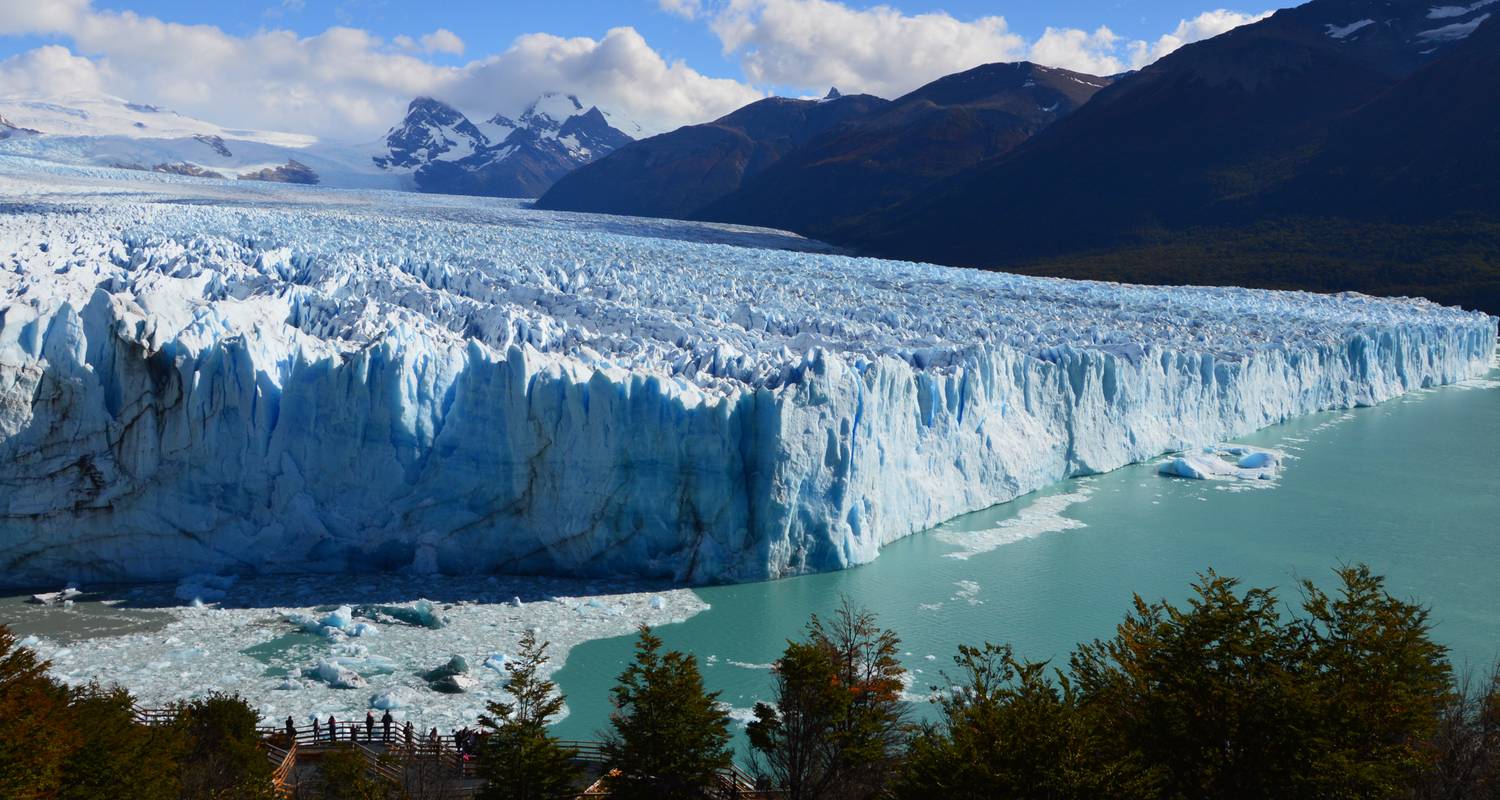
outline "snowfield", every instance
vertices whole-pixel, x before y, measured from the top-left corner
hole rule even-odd
[[[0,582],[56,588],[63,581],[174,579],[195,574],[373,571],[614,575],[701,582],[761,579],[867,563],[887,542],[1058,481],[1229,438],[1305,413],[1377,403],[1410,390],[1461,381],[1486,372],[1496,343],[1496,319],[1416,300],[1201,288],[1157,288],[1052,280],[777,249],[813,247],[792,235],[725,226],[536,212],[514,202],[224,182],[0,159]]]

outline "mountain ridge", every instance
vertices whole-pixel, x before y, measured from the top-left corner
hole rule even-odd
[[[634,140],[629,134],[613,126],[609,118],[596,106],[585,107],[576,96],[547,91],[514,119],[498,112],[478,126],[454,106],[425,95],[412,100],[402,121],[390,129],[382,142],[382,151],[371,158],[381,169],[410,171],[417,187],[423,192],[510,197],[537,197],[563,175]]]

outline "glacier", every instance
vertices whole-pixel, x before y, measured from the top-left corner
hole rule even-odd
[[[514,201],[229,182],[56,165],[0,155],[0,584],[26,586],[303,572],[516,573],[664,578],[689,583],[754,580],[846,567],[874,560],[883,544],[1073,476],[1087,475],[1233,437],[1312,411],[1372,405],[1411,390],[1459,382],[1485,373],[1496,346],[1496,319],[1420,300],[1216,288],[1148,287],[1027,277],[842,256],[787,234],[728,226],[541,212]]]

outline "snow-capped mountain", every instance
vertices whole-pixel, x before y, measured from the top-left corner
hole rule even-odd
[[[413,99],[402,122],[390,130],[372,161],[384,170],[410,172],[421,191],[454,194],[524,197],[537,197],[563,175],[632,141],[641,128],[633,123],[617,120],[594,106],[586,106],[575,95],[546,92],[514,118],[498,113],[477,126],[455,107],[430,97]]]
[[[28,95],[0,97],[0,154],[20,155],[60,163],[121,167],[205,178],[261,180],[370,188],[411,188],[410,176],[395,175],[370,163],[365,149],[329,144],[305,134],[229,128],[158,107],[106,95],[76,94],[51,97]]]
[[[200,136],[246,141],[291,148],[303,148],[317,143],[317,137],[302,134],[230,128],[182,115],[177,112],[108,95],[79,93],[59,96],[21,95],[0,97],[0,116],[13,126],[57,136],[73,136],[172,139]]]
[[[374,157],[374,163],[383,168],[418,168],[436,160],[457,160],[468,156],[489,145],[487,137],[461,113],[449,105],[431,98],[419,97],[412,101],[401,124],[391,129],[383,141],[387,152]]]

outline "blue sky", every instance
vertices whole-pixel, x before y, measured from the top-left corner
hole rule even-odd
[[[610,27],[634,26],[668,58],[685,58],[702,72],[725,77],[739,74],[734,60],[722,58],[718,41],[705,26],[659,10],[656,0],[564,0],[536,1],[452,0],[431,3],[399,2],[392,0],[305,0],[297,11],[270,0],[255,2],[184,0],[107,0],[93,4],[98,8],[128,11],[182,23],[215,25],[232,34],[245,35],[265,27],[284,27],[309,36],[337,24],[364,28],[385,36],[416,35],[441,27],[457,32],[473,48],[498,51],[521,33],[546,32],[568,36],[598,36]],[[1179,21],[1219,6],[1212,0],[998,0],[893,0],[883,3],[853,1],[846,4],[860,9],[885,4],[910,14],[944,11],[962,20],[995,15],[1006,17],[1013,30],[1036,37],[1048,26],[1092,29],[1104,24],[1128,39],[1147,39],[1169,30]],[[42,43],[41,37],[0,37],[0,56],[10,55]],[[1270,8],[1289,3],[1272,1],[1259,4]]]
[[[416,93],[438,96],[468,110],[513,112],[541,90],[565,90],[636,120],[649,132],[712,118],[766,94],[819,94],[831,85],[893,98],[935,78],[985,62],[1026,60],[1100,75],[1140,67],[1178,47],[1257,19],[1287,0],[1250,0],[1224,8],[1225,0],[890,0],[884,5],[858,0],[601,0],[397,2],[393,0],[263,0],[256,2],[185,0],[0,0],[0,94],[106,93],[161,105],[230,125],[299,130],[333,138],[358,138],[384,129]]]

